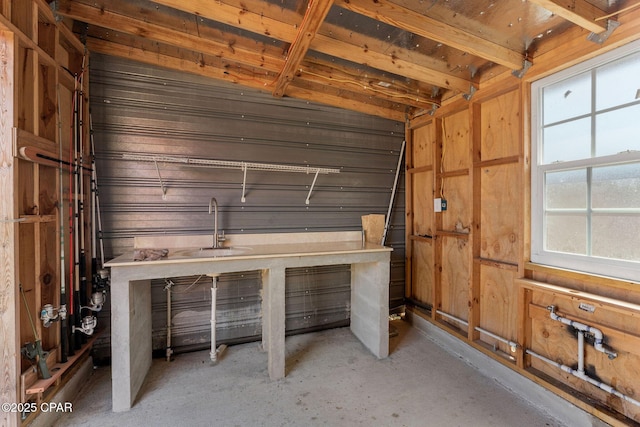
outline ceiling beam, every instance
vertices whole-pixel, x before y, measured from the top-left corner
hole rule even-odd
[[[220,58],[227,58],[240,63],[261,67],[269,71],[279,71],[283,67],[284,59],[268,55],[256,48],[253,41],[253,48],[244,47],[235,41],[233,44],[195,35],[127,16],[111,12],[105,9],[94,7],[68,0],[60,0],[58,13],[62,15],[79,21],[117,31],[138,36],[157,41],[216,56]]]
[[[333,0],[309,0],[305,15],[294,40],[289,49],[284,66],[277,80],[274,85],[273,96],[281,98],[284,94],[287,86],[293,79],[310,46],[312,41],[327,15],[333,3]]]
[[[308,58],[299,66],[298,75],[302,80],[314,82],[320,85],[334,87],[341,90],[355,91],[387,100],[391,102],[407,104],[417,108],[431,110],[434,104],[440,106],[440,100],[429,95],[429,90],[389,79],[388,77],[381,74],[368,72],[363,75],[352,68],[342,67],[312,58]]]
[[[509,49],[443,22],[385,0],[338,0],[335,5],[340,7],[396,27],[485,59],[512,69],[519,69],[523,67],[524,54]]]
[[[206,26],[198,26],[199,36],[172,29],[170,21],[164,20],[162,26],[152,22],[150,17],[143,21],[84,4],[62,0],[59,13],[92,25],[89,36],[115,41],[145,50],[170,56],[170,50],[162,46],[173,46],[187,52],[192,61],[211,68],[213,60],[219,63],[217,77],[231,82],[243,84],[247,81],[258,84],[252,86],[261,89],[268,89],[277,79],[277,73],[285,67],[281,48],[269,47],[270,55],[267,51],[267,47],[263,46],[261,52],[255,52],[255,42],[233,36],[234,43],[232,47],[224,40],[218,41],[207,38],[213,36]],[[311,62],[301,67],[302,58],[292,73],[292,77],[302,69],[306,71],[300,78],[317,83],[324,79],[323,84],[335,83],[337,79],[347,83],[331,86],[339,86],[341,90],[352,92],[362,91],[393,103],[403,102],[416,107],[427,108],[436,101],[424,95],[430,92],[430,88],[406,89],[402,83],[382,76],[371,77],[375,82],[370,85],[362,78],[338,71],[335,64],[318,65]],[[375,86],[381,81],[392,82],[388,88]],[[119,11],[118,0],[109,5]],[[122,56],[122,48],[118,47],[118,55]],[[219,37],[220,32],[216,30],[213,34]],[[243,55],[248,51],[252,55]],[[154,44],[150,42],[159,42],[162,44]]]
[[[607,30],[606,21],[596,21],[596,19],[602,16],[606,13],[584,0],[574,0],[570,1],[562,0],[529,0],[530,2],[539,6],[585,29],[595,33],[600,33]]]
[[[433,58],[413,52],[405,54],[400,51],[400,47],[392,51],[374,51],[372,45],[361,45],[333,38],[320,31],[312,41],[310,49],[346,60],[368,65],[368,66],[424,82],[448,90],[465,93],[469,91],[472,84],[469,80],[440,71],[425,65],[433,62]],[[228,4],[221,0],[212,1],[208,0],[151,0],[155,3],[160,4],[197,15],[215,21],[287,42],[295,39],[297,32],[295,27],[299,21],[299,15],[295,14],[295,20],[288,18],[287,22],[268,17],[259,11],[266,6],[255,0],[241,0],[241,7]],[[283,9],[279,16],[289,17]]]
[[[246,86],[256,89],[263,90],[274,77],[275,73],[265,75],[264,73],[255,73],[253,68],[239,64],[231,64],[226,60],[215,57],[207,60],[193,61],[192,55],[184,54],[179,57],[168,55],[159,51],[117,43],[112,41],[93,37],[87,37],[87,48],[92,52],[119,57],[179,71],[182,71]]]
[[[216,57],[210,62],[200,63],[190,60],[186,54],[179,58],[148,49],[137,48],[89,36],[87,40],[87,47],[92,52],[124,58],[178,71],[190,73],[245,86],[264,91],[276,75],[257,75],[251,67],[244,67],[239,64],[229,66],[228,62]],[[295,80],[289,87],[290,96],[340,108],[344,108],[397,121],[405,121],[407,106],[378,99],[362,99],[363,95],[357,93],[337,90],[327,90],[318,84]]]
[[[414,112],[406,104],[396,103],[391,106],[385,101],[374,97],[352,92],[350,94],[340,90],[321,84],[296,79],[290,85],[287,91],[288,95],[295,98],[334,106],[343,109],[357,111],[395,121],[404,122],[409,114]]]

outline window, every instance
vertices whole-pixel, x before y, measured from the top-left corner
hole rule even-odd
[[[535,82],[532,86],[532,244],[531,258],[533,262],[591,273],[640,281],[640,42],[635,42],[596,58]]]

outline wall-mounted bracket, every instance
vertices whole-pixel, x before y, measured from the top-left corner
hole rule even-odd
[[[309,205],[310,201],[310,197],[316,182],[319,172],[317,169],[313,180],[313,181],[309,190],[309,192],[305,201],[305,204]]]
[[[245,199],[246,191],[245,193],[246,186],[247,168],[246,164],[243,163],[242,170],[243,168],[243,176],[242,191],[241,202],[244,203],[246,202],[246,197]]]
[[[620,26],[620,22],[611,20],[607,20],[607,30],[601,33],[596,33],[592,32],[587,36],[587,40],[595,43],[600,44],[604,43],[610,36],[616,28]]]
[[[512,75],[520,79],[522,79],[530,67],[533,65],[531,61],[527,59],[523,59],[523,67],[519,70],[514,70],[512,71]]]
[[[255,170],[281,172],[316,173],[305,203],[309,205],[310,196],[319,174],[328,174],[339,173],[340,169],[330,168],[323,168],[307,166],[301,166],[277,164],[259,163],[195,158],[179,157],[160,155],[139,154],[129,153],[123,153],[123,158],[127,160],[145,161],[152,162],[155,164],[163,195],[165,200],[167,189],[162,179],[159,170],[158,163],[173,163],[184,164],[189,166],[206,167],[229,169],[239,169],[243,171],[243,184],[241,201],[244,203],[246,199],[246,179],[247,169]]]
[[[468,93],[463,94],[462,96],[465,100],[470,101],[473,96],[477,90],[475,86],[471,85]]]
[[[159,180],[161,188],[162,194],[162,199],[166,201],[166,197],[167,189],[162,180],[158,164],[158,162],[154,160],[155,165]]]

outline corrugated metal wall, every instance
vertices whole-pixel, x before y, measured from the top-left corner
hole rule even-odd
[[[208,213],[208,201],[214,196],[220,205],[219,226],[226,234],[357,230],[361,228],[360,215],[372,213],[386,214],[404,134],[404,124],[371,116],[287,98],[280,99],[264,93],[195,76],[101,55],[92,55],[90,65],[90,95],[106,259],[110,259],[132,248],[134,236],[157,235],[212,234],[213,218]],[[349,322],[349,265],[287,271],[287,333]],[[221,276],[219,280],[218,303],[218,339],[230,342],[260,336],[260,277],[255,271]],[[176,346],[193,347],[206,345],[209,339],[210,282],[190,278],[173,278],[173,341]],[[156,154],[223,160],[339,168],[340,174],[319,175],[307,206],[305,202],[314,175],[266,171],[247,171],[246,203],[241,202],[243,174],[240,170],[204,168],[166,163],[141,162],[122,159],[125,153]],[[387,242],[393,248],[390,299],[391,307],[402,305],[404,290],[404,181],[401,174]],[[166,278],[152,281],[154,313],[154,348],[164,348],[166,328]],[[102,316],[102,323],[108,320],[108,309]],[[163,197],[160,181],[167,190]]]

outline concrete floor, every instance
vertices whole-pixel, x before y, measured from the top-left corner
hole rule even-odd
[[[453,355],[441,347],[438,343],[403,320],[392,321],[391,329],[399,332],[390,342],[391,356],[379,361],[345,328],[287,337],[286,378],[273,382],[269,380],[265,353],[258,351],[258,342],[229,347],[216,365],[210,365],[208,351],[178,354],[171,363],[155,358],[138,400],[129,412],[111,413],[110,367],[98,367],[73,404],[73,412],[63,415],[56,426],[241,426],[493,426],[560,426],[568,424],[561,421],[510,391],[493,378],[486,376],[459,356]]]

